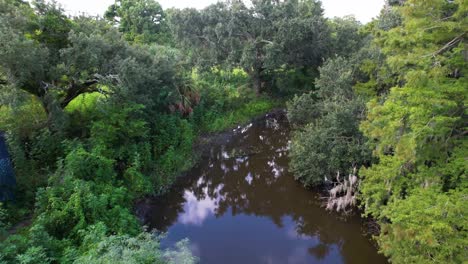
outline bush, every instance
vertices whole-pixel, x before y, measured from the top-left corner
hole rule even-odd
[[[195,132],[192,124],[186,120],[177,115],[160,115],[155,120],[152,134],[153,136],[153,154],[155,158],[155,165],[153,173],[152,171],[154,185],[157,191],[163,191],[172,184],[176,176],[183,171],[188,169],[192,166],[194,162],[192,146],[195,138]]]
[[[83,248],[87,250],[73,263],[120,263],[124,264],[131,263],[144,263],[153,264],[162,263],[187,264],[196,263],[197,260],[192,255],[187,245],[187,240],[180,241],[176,245],[176,250],[161,250],[159,246],[159,238],[154,235],[147,232],[142,232],[136,236],[120,235],[112,235],[108,236],[105,227],[101,223],[94,226],[90,226],[88,234],[85,237],[85,244]]]
[[[296,178],[308,187],[321,184],[326,181],[334,178],[337,173],[345,174],[352,173],[352,169],[369,163],[371,154],[369,149],[366,145],[366,141],[359,129],[359,123],[363,116],[365,106],[363,100],[356,96],[353,91],[353,66],[345,59],[339,57],[328,61],[320,68],[320,78],[316,80],[316,85],[319,89],[316,94],[308,93],[294,99],[288,103],[288,117],[297,130],[293,134],[290,155],[291,159],[290,168]]]
[[[332,181],[338,172],[345,175],[352,172],[352,169],[367,163],[370,159],[370,151],[358,129],[358,121],[355,116],[352,105],[342,105],[334,112],[329,113],[321,118],[316,120],[309,124],[302,130],[297,131],[293,136],[290,154],[291,160],[290,165],[290,169],[294,174],[296,179],[300,180],[304,185],[308,187],[321,184],[327,179]]]
[[[321,110],[318,103],[317,105],[317,98],[316,93],[310,92],[304,94],[300,96],[294,96],[291,100],[287,102],[287,116],[289,121],[292,126],[303,126],[311,122],[320,117],[322,108]]]
[[[300,69],[283,69],[274,71],[269,82],[271,87],[270,89],[272,94],[276,96],[287,98],[298,95],[314,91],[315,89],[314,79],[318,77],[318,73],[317,68],[304,68]]]
[[[259,98],[250,87],[249,79],[247,75],[243,70],[237,69],[230,71],[214,70],[200,74],[195,71],[192,75],[195,84],[198,88],[201,98],[200,102],[194,109],[192,120],[197,131],[202,132],[219,132],[248,121],[254,117],[267,112],[267,111],[280,104],[265,96]]]

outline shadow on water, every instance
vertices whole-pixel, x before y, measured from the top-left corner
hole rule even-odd
[[[358,216],[350,217],[344,221],[336,215],[326,212],[321,206],[317,195],[303,188],[288,171],[288,156],[289,129],[285,115],[277,113],[266,117],[244,127],[240,127],[232,131],[232,137],[227,138],[225,144],[214,146],[204,155],[201,162],[185,177],[180,179],[171,192],[164,196],[144,201],[137,206],[138,213],[148,227],[169,233],[161,244],[167,247],[186,237],[190,239],[191,251],[201,259],[201,263],[380,263],[388,263],[385,259],[362,233],[362,224]]]

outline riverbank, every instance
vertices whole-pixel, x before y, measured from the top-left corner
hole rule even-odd
[[[230,140],[234,135],[234,131],[240,129],[247,124],[251,124],[262,121],[269,117],[278,117],[282,116],[285,117],[286,112],[285,108],[272,108],[267,111],[260,114],[256,113],[250,117],[250,119],[240,122],[233,126],[229,126],[225,128],[221,131],[215,132],[206,132],[201,134],[197,140],[194,145],[194,150],[197,156],[201,156],[208,151],[210,146],[214,145],[218,146],[224,144]]]

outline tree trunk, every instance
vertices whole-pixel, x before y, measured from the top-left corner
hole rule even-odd
[[[261,89],[262,85],[261,78],[259,75],[254,75],[253,78],[253,84],[254,90],[257,96],[259,96],[261,93]]]
[[[262,75],[263,69],[255,69],[251,70],[248,70],[247,72],[250,77],[250,79],[252,83],[253,88],[257,96],[259,96],[260,95],[262,91],[263,85]]]
[[[261,94],[264,84],[262,76],[265,69],[263,66],[262,52],[261,47],[257,46],[256,49],[255,60],[251,68],[247,72],[249,75],[252,82],[253,88],[257,96]]]
[[[63,108],[60,107],[60,103],[55,101],[50,97],[51,96],[46,94],[46,95],[42,97],[38,97],[43,107],[45,113],[47,117],[47,119],[43,127],[47,127],[50,131],[57,131],[58,129],[58,125],[63,117]]]

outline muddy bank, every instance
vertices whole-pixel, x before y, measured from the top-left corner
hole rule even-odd
[[[210,133],[201,135],[198,139],[194,145],[194,151],[196,155],[202,158],[210,155],[210,152],[214,146],[219,146],[224,145],[232,140],[235,135],[237,131],[240,131],[244,128],[264,121],[269,118],[274,118],[283,122],[287,122],[286,114],[286,110],[281,108],[277,108],[279,109],[274,109],[267,113],[254,118],[246,125],[238,125],[237,127],[229,129],[223,132],[215,133]]]

